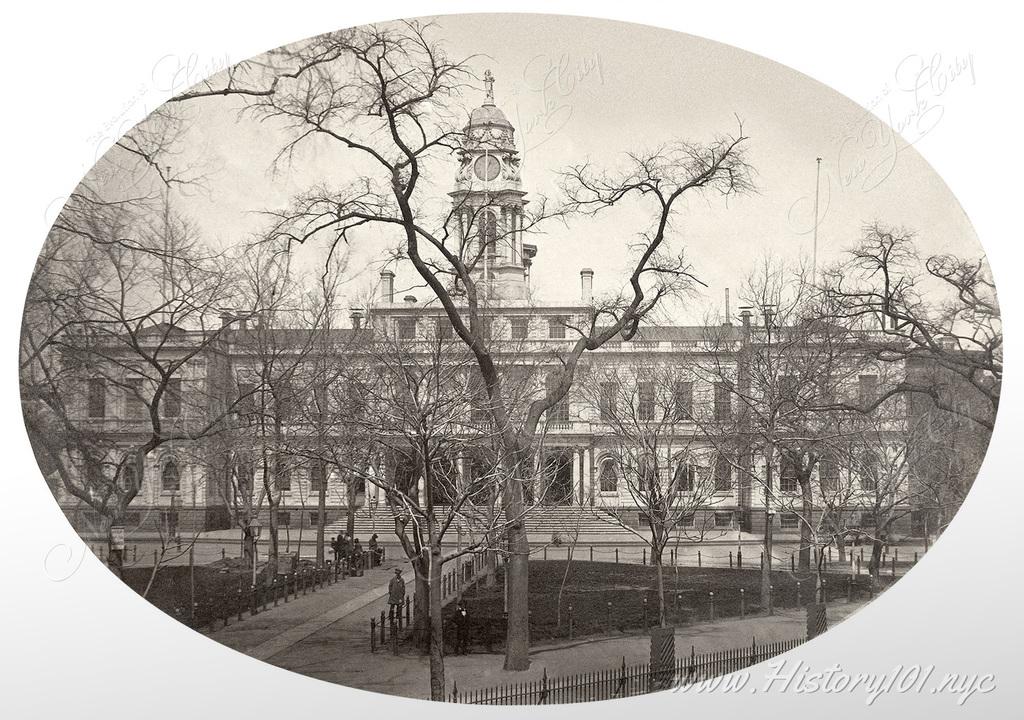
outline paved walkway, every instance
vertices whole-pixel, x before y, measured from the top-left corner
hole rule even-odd
[[[404,650],[397,656],[385,648],[370,653],[368,634],[368,620],[386,606],[386,598],[382,597],[346,616],[318,624],[316,630],[286,647],[264,644],[264,648],[277,651],[260,656],[276,666],[326,681],[359,689],[421,699],[429,696],[429,660],[415,650]],[[550,676],[617,668],[624,657],[627,664],[648,662],[650,642],[646,636],[597,638],[537,646],[531,651],[532,667],[526,672],[505,672],[502,654],[477,651],[465,656],[446,657],[446,677],[448,689],[456,681],[461,692],[502,684],[539,679],[546,668]],[[762,616],[690,625],[676,630],[677,653],[688,653],[692,645],[697,653],[750,646],[752,638],[765,642],[803,637],[806,629],[805,615],[802,611],[784,610],[771,617]],[[830,624],[835,624],[855,611],[860,604],[831,604],[828,611]]]
[[[362,577],[349,577],[336,583],[294,598],[287,603],[279,602],[277,607],[269,606],[267,610],[254,616],[247,616],[241,621],[234,620],[226,627],[218,629],[209,634],[212,639],[255,658],[266,659],[299,643],[340,619],[358,615],[366,627],[371,613],[367,610],[364,615],[361,611],[370,604],[386,595],[388,585],[396,567],[402,567],[409,595],[413,588],[413,573],[407,561],[386,560],[381,566],[365,571]]]

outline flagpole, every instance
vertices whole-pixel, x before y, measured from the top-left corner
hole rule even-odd
[[[820,173],[821,159],[819,156],[816,160],[816,177],[815,190],[814,211],[813,234],[812,276],[812,284],[816,283],[817,265],[818,235],[819,203]]]

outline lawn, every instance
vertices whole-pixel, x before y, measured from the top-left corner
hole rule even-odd
[[[601,562],[573,561],[566,580],[561,602],[561,623],[558,611],[558,595],[567,563],[561,561],[531,561],[530,566],[530,612],[531,638],[537,641],[568,637],[570,606],[574,636],[640,632],[657,622],[657,582],[655,568],[651,566]],[[760,612],[760,569],[688,568],[665,568],[666,614],[668,624],[681,625],[718,618]],[[498,644],[504,633],[503,606],[503,578],[500,573],[494,588],[472,587],[464,595],[475,640]],[[779,608],[796,607],[798,582],[801,605],[813,601],[814,579],[811,573],[791,572],[787,570],[773,573],[773,605]],[[826,589],[830,599],[847,596],[847,575],[829,574],[826,578]],[[858,599],[867,597],[867,580],[862,578],[850,588]]]
[[[229,558],[206,565],[194,566],[191,581],[189,566],[166,566],[160,568],[146,598],[150,603],[180,621],[197,626],[207,625],[214,618],[221,619],[226,612],[233,614],[240,608],[248,608],[251,602],[252,571],[238,558]],[[141,595],[149,581],[152,568],[126,568],[123,575],[126,584]],[[264,583],[263,565],[257,575],[257,585],[262,587]],[[192,583],[194,581],[195,615],[191,614],[189,609],[193,594]],[[304,559],[299,566],[313,568],[313,563]]]

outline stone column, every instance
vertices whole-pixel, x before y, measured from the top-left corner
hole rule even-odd
[[[584,504],[592,505],[595,492],[594,486],[593,459],[593,448],[588,447],[583,449],[582,453],[583,461],[582,465],[583,469]]]

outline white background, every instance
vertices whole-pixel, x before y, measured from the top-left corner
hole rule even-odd
[[[975,55],[975,84],[943,98],[943,122],[916,146],[950,186],[972,220],[993,266],[1003,308],[1011,369],[1019,348],[1022,291],[1020,255],[1021,88],[1018,25],[994,3],[852,3],[844,4],[727,2],[664,6],[651,2],[393,2],[389,4],[288,2],[219,3],[178,0],[172,3],[20,3],[3,11],[3,232],[4,262],[0,264],[3,365],[0,402],[5,443],[0,547],[3,555],[0,705],[8,717],[182,716],[287,717],[306,712],[345,716],[361,710],[480,717],[480,708],[418,704],[322,683],[246,658],[176,624],[121,585],[84,548],[53,502],[35,467],[20,417],[16,366],[18,323],[31,266],[63,197],[119,133],[162,101],[170,90],[153,71],[168,59],[197,59],[196,75],[317,32],[397,17],[481,10],[559,12],[643,22],[703,36],[761,54],[806,73],[865,105],[878,94],[901,59],[910,54]],[[1024,506],[1017,460],[1022,406],[1018,377],[1011,371],[989,457],[967,502],[944,538],[906,579],[851,620],[791,655],[820,670],[838,662],[846,672],[883,672],[901,664],[935,664],[937,673],[994,674],[996,690],[973,696],[962,708],[948,695],[888,694],[867,709],[863,695],[791,694],[651,696],[608,704],[571,706],[535,712],[574,715],[642,711],[730,716],[741,712],[790,717],[907,716],[1009,716],[1022,703],[1019,512]]]

